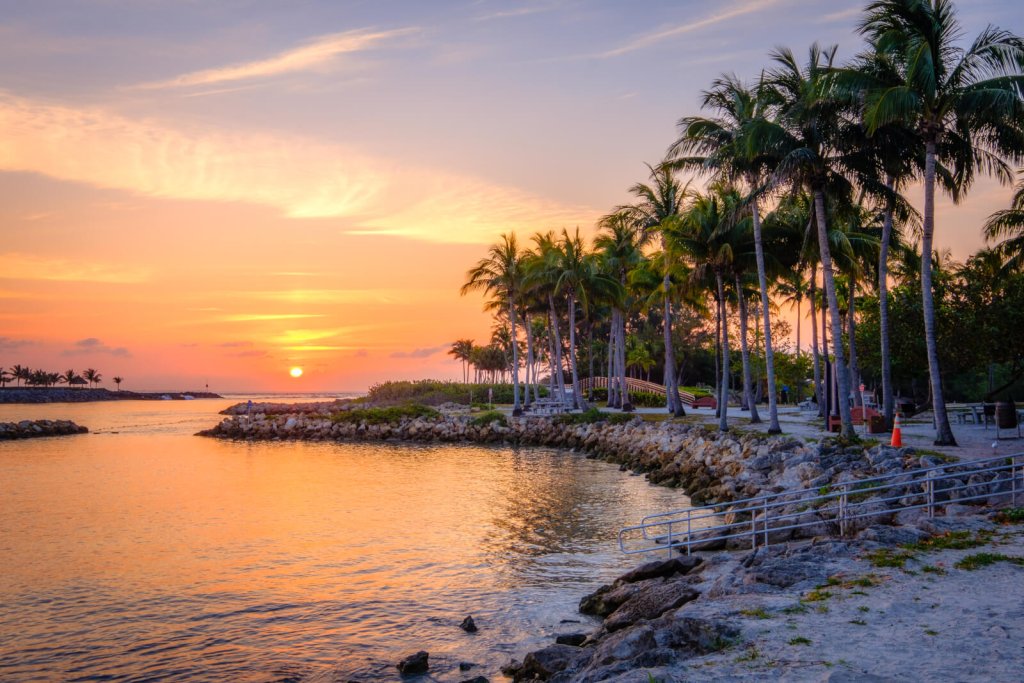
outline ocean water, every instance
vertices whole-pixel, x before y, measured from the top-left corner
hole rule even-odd
[[[594,624],[576,612],[579,598],[638,562],[617,552],[616,531],[647,513],[686,506],[686,496],[576,454],[550,449],[315,443],[234,443],[192,436],[220,420],[219,410],[246,397],[223,400],[168,401],[0,406],[0,420],[69,418],[92,429],[90,435],[0,443],[0,680],[149,681],[399,681],[395,662],[420,649],[430,651],[431,673],[422,680],[457,681],[476,675],[498,676],[498,667],[560,634],[590,629]],[[467,635],[457,625],[472,613],[480,632]],[[460,661],[478,664],[470,672],[458,671]]]

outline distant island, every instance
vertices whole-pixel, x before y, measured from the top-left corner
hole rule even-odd
[[[223,397],[218,394],[204,391],[188,392],[139,392],[122,390],[114,391],[102,388],[33,387],[0,387],[0,403],[45,403],[111,401],[128,400],[179,400],[202,399],[219,399]]]

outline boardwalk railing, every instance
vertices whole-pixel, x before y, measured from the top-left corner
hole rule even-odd
[[[631,392],[642,392],[651,393],[663,396],[667,395],[666,386],[638,379],[626,377],[626,383],[627,389]],[[608,388],[608,377],[593,377],[580,380],[581,391],[585,392],[591,388]],[[695,396],[687,391],[680,390],[680,396],[684,404],[692,406],[695,400]]]
[[[937,508],[946,504],[1003,498],[1015,508],[1024,494],[1024,454],[994,457],[965,464],[945,465],[895,473],[818,488],[779,492],[731,502],[653,514],[643,518],[640,524],[623,528],[618,535],[620,550],[628,555],[664,551],[671,555],[675,549],[688,554],[694,549],[748,537],[752,547],[769,544],[774,536],[788,539],[794,530],[811,527],[831,528],[846,536],[855,520],[891,515],[902,510],[925,509],[931,518]]]

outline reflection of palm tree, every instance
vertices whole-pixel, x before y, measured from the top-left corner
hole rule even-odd
[[[874,0],[860,28],[878,52],[890,59],[903,79],[899,86],[867,90],[863,115],[869,132],[896,122],[922,136],[925,152],[922,254],[931,255],[934,232],[934,193],[940,162],[952,169],[953,198],[959,199],[971,183],[976,172],[990,172],[1006,183],[1012,179],[1012,172],[1003,158],[1021,159],[1024,155],[1024,132],[1021,123],[1021,78],[1024,73],[1024,45],[1019,37],[989,25],[966,50],[957,45],[963,33],[950,0],[917,1],[907,0]],[[931,259],[922,258],[921,283],[926,343],[938,445],[956,445],[944,403],[936,336]]]

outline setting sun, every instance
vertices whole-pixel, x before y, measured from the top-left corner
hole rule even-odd
[[[293,367],[290,371],[290,375],[294,378],[302,377],[303,373],[303,369],[300,367]]]

